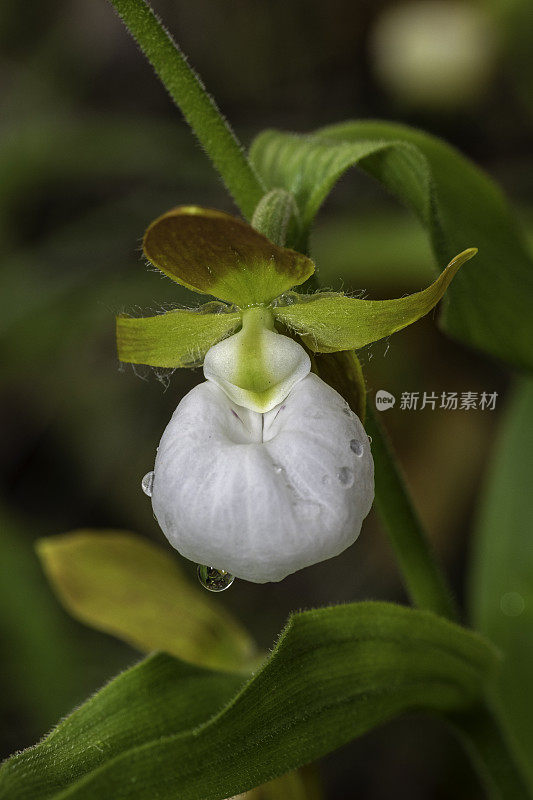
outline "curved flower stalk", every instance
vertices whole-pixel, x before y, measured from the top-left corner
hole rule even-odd
[[[117,320],[118,353],[122,361],[161,367],[184,367],[203,363],[206,380],[181,400],[160,442],[153,474],[148,482],[155,515],[168,540],[188,559],[254,582],[278,581],[296,570],[339,554],[356,539],[373,500],[373,465],[369,441],[361,422],[340,395],[311,371],[311,359],[304,348],[277,328],[299,335],[309,350],[319,353],[358,349],[412,323],[436,306],[459,267],[477,252],[470,248],[456,257],[426,290],[396,300],[372,301],[350,298],[340,293],[301,294],[289,290],[305,281],[315,270],[309,257],[277,245],[244,222],[222,212],[194,207],[179,207],[158,218],[146,231],[143,247],[149,261],[179,284],[221,300],[196,309],[182,309],[143,319],[120,316]]]

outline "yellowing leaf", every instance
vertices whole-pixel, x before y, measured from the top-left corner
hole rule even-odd
[[[211,295],[242,307],[269,302],[292,287],[303,283],[314,271],[314,263],[304,255],[276,245],[245,222],[223,212],[191,206],[174,208],[154,221],[146,232],[143,244],[144,253],[151,263],[172,279],[192,290]]]
[[[117,636],[143,651],[162,650],[189,662],[207,667],[232,670],[246,668],[254,654],[254,646],[250,637],[222,608],[219,599],[215,600],[203,590],[192,585],[182,574],[175,559],[170,553],[131,533],[115,531],[98,532],[82,530],[40,540],[37,549],[45,570],[61,601],[74,617],[95,628]]]
[[[281,306],[274,309],[276,318],[298,333],[309,348],[316,352],[332,352],[359,348],[385,337],[411,324],[429,312],[441,298],[461,265],[474,256],[478,250],[470,248],[454,258],[434,283],[422,291],[402,298],[378,301],[358,299],[329,293],[304,298],[302,302],[287,306]]]

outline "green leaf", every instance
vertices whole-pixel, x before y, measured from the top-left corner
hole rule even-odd
[[[39,744],[6,762],[0,770],[0,798],[44,800],[70,794],[79,780],[90,778],[125,753],[131,756],[149,742],[164,742],[166,737],[179,738],[181,733],[201,724],[228,703],[242,683],[243,678],[234,674],[209,671],[177,660],[165,654],[154,654],[118,676],[64,720]],[[116,800],[124,797],[153,798],[135,766],[133,756],[131,773],[121,781],[122,785],[110,782],[99,796]],[[165,783],[164,771],[154,762],[151,768],[161,786]],[[175,798],[177,782],[168,796]]]
[[[180,110],[245,216],[250,219],[256,206],[265,191],[255,173],[233,131],[218,109],[214,100],[207,92],[199,77],[187,62],[186,58],[145,0],[110,0],[130,32],[154,68],[161,81]]]
[[[519,382],[500,432],[484,492],[472,558],[472,570],[470,602],[473,623],[497,644],[505,656],[499,684],[499,692],[510,727],[521,746],[527,761],[530,780],[533,788],[533,660],[533,496],[531,490],[533,439],[533,380]]]
[[[368,602],[310,611],[293,616],[268,661],[219,712],[218,697],[235,685],[235,677],[194,672],[194,682],[180,689],[177,676],[183,665],[172,666],[168,659],[158,657],[123,674],[58,726],[48,739],[8,761],[0,772],[0,797],[13,800],[92,800],[96,797],[112,797],[116,800],[175,800],[177,791],[181,800],[213,800],[229,797],[319,757],[406,710],[426,710],[450,715],[475,705],[494,674],[497,660],[491,648],[480,637],[432,614],[389,604]],[[217,685],[219,696],[211,689],[211,700],[204,700],[203,682]],[[184,719],[194,711],[199,712],[186,731]],[[200,720],[210,706],[210,720]]]
[[[226,669],[245,669],[249,667],[255,648],[249,636],[224,610],[219,601],[193,585],[182,576],[176,560],[170,553],[131,533],[119,532],[79,531],[43,539],[38,542],[38,552],[45,570],[61,601],[74,617],[95,628],[117,636],[143,651],[163,650],[184,660],[207,667]]]
[[[286,306],[279,306],[274,309],[275,317],[298,333],[309,348],[317,352],[331,352],[343,350],[357,349],[392,334],[416,321],[426,314],[438,303],[460,267],[478,252],[472,248],[456,256],[441,274],[437,280],[423,291],[396,299],[377,301],[351,298],[331,293],[302,296],[300,302]]]
[[[429,235],[437,262],[446,263],[458,252],[472,246],[479,248],[479,259],[462,270],[450,288],[441,321],[444,329],[454,337],[519,367],[533,368],[533,317],[530,313],[533,297],[533,267],[523,237],[500,190],[488,177],[450,146],[430,135],[404,126],[381,122],[362,121],[330,126],[311,135],[301,136],[274,131],[265,131],[253,142],[250,158],[268,187],[281,187],[294,193],[301,215],[304,232],[308,230],[322,202],[336,182],[349,167],[357,165],[376,178],[417,214]],[[303,239],[289,244],[301,248],[306,247]]]
[[[156,367],[185,367],[201,363],[205,354],[210,347],[235,332],[241,323],[241,316],[238,312],[230,313],[211,313],[199,307],[199,309],[175,310],[152,317],[136,318],[123,315],[117,317],[116,326],[118,357],[123,362],[148,365]],[[206,310],[213,304],[206,304]]]
[[[270,302],[293,286],[303,283],[314,271],[313,262],[302,254],[277,246],[245,222],[223,212],[191,206],[184,206],[172,210],[155,220],[146,231],[143,244],[144,252],[151,263],[175,281],[193,290],[211,295],[242,307]]]

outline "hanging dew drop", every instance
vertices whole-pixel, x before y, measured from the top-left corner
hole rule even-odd
[[[149,471],[151,472],[146,473],[142,479],[141,484],[142,491],[149,497],[151,497],[153,492],[154,478],[154,471]]]
[[[359,457],[362,457],[364,450],[362,443],[360,442],[356,439],[352,439],[350,442],[350,448],[355,455]]]
[[[199,581],[203,587],[212,592],[221,592],[229,588],[233,583],[235,579],[233,575],[226,571],[204,565],[197,565],[197,573]]]

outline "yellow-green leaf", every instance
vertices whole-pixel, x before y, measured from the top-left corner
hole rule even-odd
[[[234,670],[246,668],[254,654],[254,645],[248,634],[224,611],[219,598],[215,600],[204,591],[190,583],[182,574],[175,559],[170,553],[131,533],[116,531],[101,532],[82,530],[40,540],[37,549],[45,570],[61,601],[73,616],[92,627],[117,636],[143,651],[162,650],[191,663],[213,668]]]
[[[471,247],[454,258],[435,282],[424,290],[402,298],[378,301],[358,299],[327,293],[302,298],[303,302],[275,308],[274,312],[277,319],[300,334],[306,345],[315,352],[330,352],[360,348],[389,335],[413,323],[429,312],[439,301],[459,268],[478,251]]]
[[[241,321],[241,316],[238,312],[218,313],[204,313],[201,308],[197,310],[176,310],[155,316],[142,318],[136,318],[123,315],[117,317],[116,324],[117,350],[120,361],[130,363],[172,368],[190,366],[201,362],[209,348],[237,330]]]
[[[304,255],[276,245],[245,222],[223,212],[191,206],[185,206],[173,209],[155,220],[146,231],[143,244],[144,253],[150,262],[168,276],[188,288],[243,307],[269,302],[292,287],[303,283],[314,271],[314,263]]]

